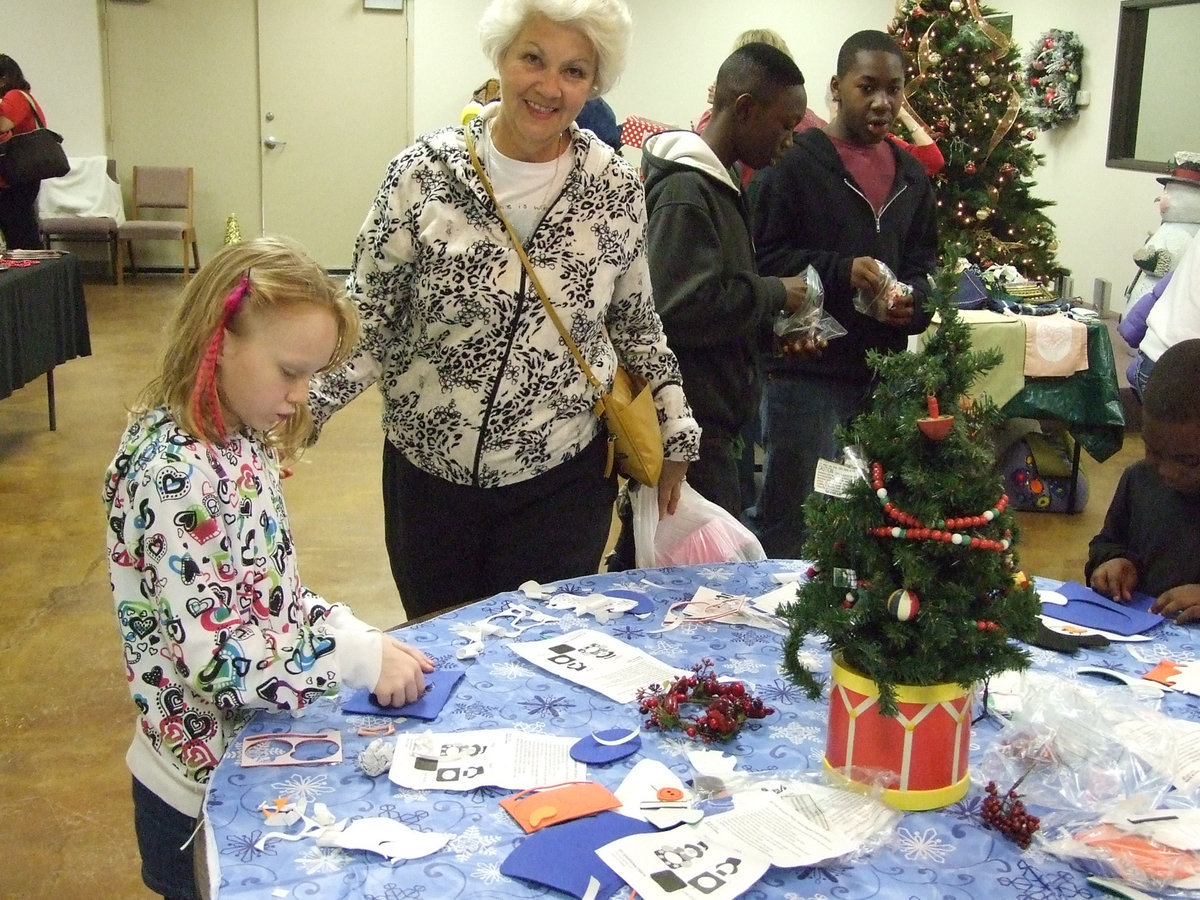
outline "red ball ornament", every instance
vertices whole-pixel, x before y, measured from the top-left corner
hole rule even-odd
[[[964,167],[964,172],[969,175],[974,175],[977,171],[977,165],[973,162],[967,162]]]
[[[919,613],[920,601],[918,594],[913,590],[901,589],[893,592],[889,597],[887,604],[888,612],[899,621],[904,622],[911,621]]]
[[[1055,42],[1053,38],[1048,37],[1044,40],[1043,44],[1046,49],[1051,49],[1055,46]]]

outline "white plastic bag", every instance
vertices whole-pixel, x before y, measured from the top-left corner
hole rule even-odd
[[[750,561],[765,559],[766,555],[755,535],[727,511],[703,497],[685,481],[676,513],[659,519],[657,488],[648,488],[639,484],[631,486],[630,497],[632,506],[636,566],[642,569],[667,566]]]

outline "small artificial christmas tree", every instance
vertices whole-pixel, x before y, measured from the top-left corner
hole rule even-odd
[[[987,19],[996,13],[975,0],[898,0],[896,18],[889,27],[907,59],[905,95],[909,106],[939,145],[947,166],[933,180],[938,199],[939,227],[945,261],[965,258],[985,270],[992,265],[1012,265],[1027,279],[1046,282],[1068,272],[1056,260],[1057,241],[1053,222],[1041,211],[1053,203],[1032,197],[1032,174],[1043,158],[1031,148],[1037,134],[1021,91],[1025,66],[1013,41]]]
[[[854,448],[866,471],[841,497],[814,494],[806,504],[807,541],[804,556],[817,562],[795,601],[780,612],[789,624],[784,663],[789,676],[815,700],[824,685],[799,655],[806,635],[819,632],[844,664],[876,682],[884,715],[896,715],[895,686],[957,683],[966,687],[1001,670],[1027,668],[1029,655],[1009,638],[1030,639],[1036,630],[1039,605],[1029,580],[1016,577],[1015,528],[986,432],[1002,418],[990,399],[965,400],[971,381],[999,362],[999,350],[971,351],[968,330],[950,301],[956,278],[948,269],[939,275],[933,301],[942,322],[922,353],[872,354],[868,359],[880,378],[867,411],[840,433],[845,446]]]

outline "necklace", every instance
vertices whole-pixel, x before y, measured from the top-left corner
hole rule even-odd
[[[547,179],[546,174],[549,162],[530,162],[509,158],[496,148],[492,133],[493,121],[489,121],[484,131],[482,162],[490,176],[500,204],[510,214],[534,213],[539,218],[548,210],[554,193],[560,185],[560,169],[565,147],[566,132],[560,132],[555,143],[554,165]]]

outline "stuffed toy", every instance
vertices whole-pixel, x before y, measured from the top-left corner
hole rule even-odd
[[[1164,187],[1158,202],[1161,216],[1161,226],[1133,255],[1138,271],[1126,292],[1125,314],[1165,276],[1174,269],[1188,244],[1200,228],[1200,153],[1181,151],[1175,154],[1170,163],[1171,174],[1157,179]]]

